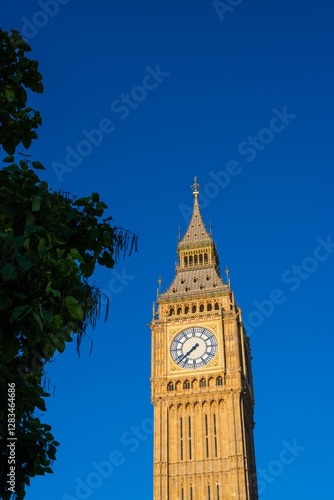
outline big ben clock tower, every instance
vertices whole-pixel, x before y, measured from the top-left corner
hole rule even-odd
[[[253,409],[254,401],[249,340],[243,326],[240,308],[236,304],[228,279],[224,282],[220,274],[218,254],[210,234],[206,230],[200,212],[198,201],[198,185],[196,179],[193,187],[194,205],[191,221],[183,239],[178,242],[176,275],[168,290],[158,294],[158,311],[153,310],[153,319],[150,325],[152,334],[152,400],[154,407],[154,500],[258,500],[253,435]]]

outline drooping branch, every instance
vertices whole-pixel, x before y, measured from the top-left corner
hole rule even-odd
[[[114,255],[116,263],[120,256],[123,252],[123,259],[126,255],[130,256],[133,250],[138,253],[138,234],[129,231],[116,225],[113,229],[114,237],[116,242],[115,253]]]
[[[102,297],[106,298],[106,308],[104,322],[106,322],[108,318],[109,310],[109,298],[97,287],[95,283],[89,286],[86,280],[86,294],[83,302],[81,305],[83,310],[84,316],[84,320],[77,335],[77,345],[76,349],[79,356],[80,356],[80,347],[83,337],[85,337],[88,326],[90,326],[94,329],[96,326],[97,320],[100,318],[102,306]],[[93,344],[93,341],[90,342]]]

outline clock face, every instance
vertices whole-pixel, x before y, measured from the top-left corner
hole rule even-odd
[[[171,355],[175,363],[181,367],[187,369],[196,369],[207,365],[216,355],[218,346],[216,337],[207,329],[200,327],[195,327],[184,330],[177,335],[173,341],[170,349]]]

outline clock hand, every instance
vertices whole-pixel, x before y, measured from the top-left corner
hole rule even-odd
[[[180,362],[186,357],[194,350],[200,345],[197,342],[182,358],[177,361]]]

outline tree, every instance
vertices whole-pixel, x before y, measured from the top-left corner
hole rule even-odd
[[[4,464],[0,473],[0,497],[6,500],[12,497],[22,499],[31,477],[53,472],[50,466],[55,458],[58,445],[50,431],[52,427],[42,422],[38,411],[46,411],[44,399],[49,396],[45,385],[46,365],[56,353],[64,350],[66,343],[76,339],[78,349],[89,325],[94,327],[101,311],[101,293],[97,286],[88,282],[98,264],[112,269],[118,257],[137,249],[137,236],[111,224],[112,217],[103,218],[107,205],[101,201],[97,192],[86,198],[77,199],[67,193],[52,191],[46,182],[40,180],[34,170],[44,168],[39,162],[23,159],[16,163],[12,155],[4,159],[6,166],[0,172],[0,389],[1,394],[0,417],[0,457]],[[17,99],[16,92],[22,96],[22,85],[28,85],[32,76],[36,79],[37,65],[28,63],[22,52],[30,49],[16,32],[11,36],[1,31],[2,49],[2,65],[7,59],[11,70],[6,72],[5,89],[12,85],[10,75],[18,73],[23,61],[27,69],[24,79],[15,82],[13,93],[1,95],[1,129],[0,133],[1,143],[6,151],[14,152],[18,144],[28,145],[25,139],[34,137],[33,124],[26,119],[29,108],[21,109],[24,101]],[[4,128],[8,125],[17,135],[10,141]],[[15,473],[15,485],[13,490],[8,475],[11,471]]]
[[[26,89],[39,93],[43,92],[42,76],[38,71],[38,61],[31,60],[24,56],[25,52],[31,51],[30,47],[20,35],[18,31],[12,30],[10,37],[6,31],[0,30],[0,42],[1,46],[0,59],[0,120],[1,124],[0,133],[0,143],[8,154],[14,154],[16,148],[21,142],[26,149],[30,146],[31,140],[38,137],[35,131],[42,122],[39,112],[30,107],[26,107],[27,99],[27,94]]]

